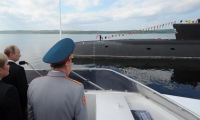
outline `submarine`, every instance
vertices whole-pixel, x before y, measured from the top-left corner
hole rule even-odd
[[[75,42],[75,48],[73,52],[74,57],[78,59],[79,58],[93,58],[120,59],[194,59],[199,60],[200,58],[200,19],[197,19],[197,23],[191,24],[173,24],[174,29],[177,33],[175,35],[176,39],[160,39],[162,40],[154,39],[130,39],[108,40],[102,40],[104,41],[95,40],[87,41]]]

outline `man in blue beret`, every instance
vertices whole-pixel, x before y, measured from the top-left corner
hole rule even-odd
[[[52,70],[45,76],[34,79],[30,84],[28,90],[28,113],[29,120],[88,120],[87,108],[86,107],[86,100],[84,92],[84,88],[82,84],[72,79],[68,78],[69,73],[70,75],[72,64],[72,57],[73,59],[72,53],[74,49],[74,41],[68,38],[65,38],[56,43],[45,55],[43,58],[43,61],[50,64]]]

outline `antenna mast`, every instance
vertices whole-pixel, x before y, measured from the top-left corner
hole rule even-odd
[[[59,0],[59,4],[60,12],[60,41],[62,37],[61,36],[61,29],[62,31],[61,26],[61,2],[60,1],[62,0]]]

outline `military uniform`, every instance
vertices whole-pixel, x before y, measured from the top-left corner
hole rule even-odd
[[[86,107],[86,102],[83,85],[77,81],[74,80],[67,77],[65,73],[58,71],[53,71],[55,70],[48,72],[47,76],[40,77],[33,80],[32,81],[29,86],[28,91],[28,104],[29,120],[88,120],[87,108]],[[54,45],[48,53],[51,54],[51,50],[60,49],[58,45],[59,44],[55,45]],[[69,56],[72,52],[67,52],[69,53],[65,56]],[[45,58],[46,60],[43,59],[45,62],[49,60],[48,58]],[[65,58],[61,58],[63,59],[57,61],[57,62],[61,61]],[[64,46],[69,48],[67,45]],[[56,54],[55,51],[54,54]],[[65,40],[66,41],[69,39]],[[63,44],[61,47],[62,48]]]

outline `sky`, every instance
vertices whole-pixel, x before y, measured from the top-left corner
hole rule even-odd
[[[61,30],[80,30],[84,31],[93,30],[112,31],[121,30],[135,30],[144,29],[162,24],[177,21],[175,22],[190,20],[197,20],[200,16],[200,0],[60,0],[61,6]],[[60,15],[59,0],[0,0],[0,30],[60,30]],[[169,26],[165,29],[172,29],[172,26]]]

